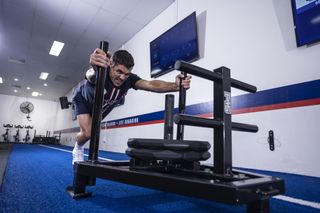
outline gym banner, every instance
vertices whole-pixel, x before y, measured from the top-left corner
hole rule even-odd
[[[238,114],[257,112],[290,108],[308,106],[320,104],[320,79],[312,81],[270,89],[232,97],[231,102],[231,111],[233,115]],[[101,128],[104,129],[121,128],[125,127],[145,125],[163,123],[164,115],[164,110],[160,111],[145,114],[129,117],[109,121],[101,123]],[[185,114],[203,117],[213,117],[213,101],[212,101],[186,106]],[[56,131],[55,132],[67,133],[78,132],[80,128],[77,127],[73,128]],[[174,113],[177,113],[178,108],[174,108]]]
[[[233,115],[247,113],[281,109],[314,105],[320,104],[320,80],[311,81],[267,90],[232,97],[231,102],[231,111]],[[107,129],[125,127],[142,125],[162,123],[164,118],[164,110],[120,119],[105,122],[104,125]],[[213,117],[213,101],[186,106],[186,114],[204,117]],[[178,109],[176,107],[173,112],[176,113]]]

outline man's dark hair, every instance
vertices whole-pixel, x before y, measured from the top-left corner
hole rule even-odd
[[[124,65],[126,68],[131,69],[134,65],[134,60],[132,56],[128,51],[124,50],[117,50],[113,55],[113,62],[115,65],[118,64]]]

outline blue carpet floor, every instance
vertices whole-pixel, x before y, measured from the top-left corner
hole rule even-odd
[[[232,206],[204,200],[138,187],[105,180],[97,179],[97,186],[88,187],[88,191],[92,191],[94,195],[90,198],[76,200],[72,199],[65,191],[66,186],[72,183],[73,175],[73,171],[71,163],[71,153],[36,145],[15,144],[12,149],[7,166],[0,195],[0,212],[6,213],[19,212],[93,212],[97,213],[102,212],[128,212],[132,213],[137,212],[159,213],[174,212],[180,213],[211,212],[246,212],[245,206]],[[320,178],[316,178],[278,173],[260,172],[266,174],[284,178],[286,182],[286,196],[297,198],[318,203],[320,203]],[[273,198],[270,203],[271,212],[288,212],[292,213],[299,212],[320,212],[320,208],[314,208],[285,201]],[[99,156],[111,159],[128,159],[124,154],[105,152],[100,152]],[[58,146],[54,148],[71,150],[71,148]]]

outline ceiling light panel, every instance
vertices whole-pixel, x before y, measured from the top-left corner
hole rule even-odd
[[[58,41],[54,41],[51,48],[49,53],[50,55],[59,56],[60,52],[61,52],[63,47],[64,47],[64,43]]]
[[[49,74],[50,73],[45,72],[41,72],[40,76],[39,77],[40,79],[45,80],[46,80]]]
[[[32,91],[32,96],[36,97],[37,96],[39,95],[39,92],[34,91],[33,93]]]

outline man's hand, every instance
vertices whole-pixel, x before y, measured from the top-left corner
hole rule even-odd
[[[95,69],[98,66],[106,68],[109,66],[109,67],[113,65],[111,58],[111,52],[108,51],[107,54],[102,50],[98,48],[96,48],[92,54],[90,56],[90,63]]]
[[[184,79],[183,80],[184,76],[183,74],[178,74],[176,77],[175,83],[179,91],[180,82],[182,79],[182,82],[181,83],[184,89],[188,89],[190,88],[190,84],[192,76],[188,75],[190,76],[188,76]]]

